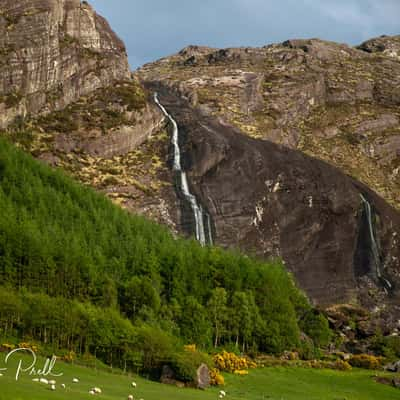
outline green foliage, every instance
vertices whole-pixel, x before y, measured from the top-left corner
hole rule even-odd
[[[175,373],[178,380],[185,382],[193,382],[196,377],[198,367],[202,364],[206,364],[210,369],[213,365],[213,362],[210,356],[204,353],[197,351],[186,351],[182,352],[176,353],[172,361],[171,366]]]
[[[400,358],[400,337],[396,336],[388,336],[384,337],[380,331],[374,336],[371,342],[371,348],[377,355],[385,357],[391,360],[396,360]]]
[[[328,321],[324,315],[316,310],[309,310],[305,314],[300,321],[300,327],[314,342],[316,346],[321,347],[327,346],[332,337],[332,331],[330,330]]]
[[[177,349],[177,341],[172,336],[160,329],[146,325],[142,325],[138,330],[137,339],[135,345],[139,354],[144,371],[160,371],[163,365],[171,363],[173,355]]]
[[[138,356],[140,347],[129,345],[136,337],[131,325],[155,330],[151,335],[163,347],[167,347],[168,340],[163,335],[180,338],[184,343],[193,343],[206,349],[216,342],[221,346],[240,345],[243,350],[263,351],[277,353],[299,347],[299,330],[298,319],[311,308],[278,260],[266,263],[232,252],[213,247],[202,247],[194,240],[174,239],[167,229],[116,207],[109,200],[89,189],[75,183],[59,171],[54,171],[13,147],[4,140],[0,140],[0,278],[2,285],[21,301],[35,311],[30,314],[22,311],[16,316],[11,304],[6,301],[0,303],[0,329],[19,337],[27,336],[50,344],[56,348],[66,348],[80,354],[89,351],[109,363],[145,364],[146,368],[159,365],[156,358],[144,359]],[[154,354],[162,358],[169,352],[158,349]],[[151,349],[158,347],[146,339],[144,343]]]
[[[359,355],[354,355],[350,358],[349,362],[351,366],[360,368],[369,369],[378,369],[381,365],[382,361],[382,357],[376,357],[372,355],[366,354],[357,354]]]

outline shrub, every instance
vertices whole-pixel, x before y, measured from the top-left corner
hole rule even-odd
[[[369,369],[377,369],[381,366],[383,358],[381,357],[377,357],[372,355],[364,354],[360,354],[358,355],[354,355],[350,358],[349,362],[351,366],[360,368]]]
[[[38,346],[32,343],[28,342],[22,342],[18,344],[18,347],[21,348],[29,349],[36,353],[38,352]]]
[[[219,370],[229,372],[233,372],[239,370],[246,370],[250,368],[256,368],[256,363],[246,357],[240,357],[233,353],[229,353],[225,351],[215,355],[214,360],[216,366]]]
[[[174,338],[160,329],[144,325],[138,329],[137,343],[135,347],[141,355],[141,366],[144,371],[153,373],[162,368],[163,365],[171,362],[176,349],[176,344]]]
[[[349,362],[341,360],[336,360],[333,366],[334,369],[344,371],[348,371],[352,369],[352,367],[349,363]]]
[[[14,349],[15,349],[16,346],[12,344],[6,343],[2,343],[4,344],[1,344],[0,348],[0,352],[9,352]]]
[[[299,323],[300,327],[313,341],[316,346],[326,346],[330,342],[332,335],[332,331],[330,330],[328,321],[324,315],[317,310],[309,310],[301,319]]]
[[[172,362],[172,367],[175,373],[178,380],[185,382],[192,382],[196,379],[197,370],[201,364],[206,364],[209,368],[213,366],[213,362],[210,356],[204,353],[200,352],[196,350],[186,350],[182,352],[176,353]]]
[[[248,375],[248,370],[236,370],[235,369],[234,374],[242,376],[247,375]]]
[[[214,368],[215,369],[210,370],[210,384],[214,386],[222,386],[225,384],[224,377],[223,377],[218,369]]]

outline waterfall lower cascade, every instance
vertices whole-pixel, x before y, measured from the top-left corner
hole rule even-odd
[[[154,100],[163,113],[170,121],[173,127],[172,142],[174,151],[173,170],[179,175],[182,194],[189,203],[192,209],[195,222],[195,237],[204,247],[207,243],[212,245],[212,237],[210,217],[208,213],[205,213],[195,196],[190,192],[186,172],[182,169],[181,160],[181,152],[179,144],[179,130],[176,122],[159,101],[157,93],[154,93]],[[205,219],[207,223],[207,231],[208,235],[206,235],[205,225],[204,223]]]
[[[376,240],[374,230],[372,218],[372,211],[371,206],[367,199],[360,193],[360,196],[364,205],[368,223],[369,235],[370,235],[371,245],[373,256],[374,261],[376,269],[376,276],[384,281],[388,288],[392,288],[392,284],[386,279],[382,276],[381,269],[381,263],[380,259],[378,246]]]

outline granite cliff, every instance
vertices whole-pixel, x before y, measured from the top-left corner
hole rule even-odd
[[[63,108],[80,97],[92,92],[96,89],[110,85],[114,81],[130,78],[130,73],[124,45],[111,29],[106,21],[96,13],[88,3],[77,0],[23,0],[19,1],[3,0],[0,3],[0,92],[1,96],[0,113],[0,125],[4,127],[10,124],[16,116],[24,117],[30,114],[44,113]]]

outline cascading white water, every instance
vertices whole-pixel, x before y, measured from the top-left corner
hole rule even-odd
[[[186,172],[182,170],[181,161],[181,153],[179,145],[179,133],[178,126],[176,122],[159,101],[157,93],[154,93],[154,101],[159,107],[172,124],[173,128],[172,141],[174,152],[173,169],[180,175],[181,187],[182,192],[187,201],[190,203],[193,213],[195,222],[195,231],[196,239],[204,246],[206,243],[206,237],[204,223],[205,214],[202,208],[198,203],[196,197],[190,192]],[[209,239],[209,243],[212,244],[212,237],[210,219],[209,215],[207,214],[208,227]]]
[[[207,221],[208,233],[209,245],[213,245],[212,229],[211,226],[211,219],[209,214],[207,214]]]
[[[365,197],[361,194],[360,194],[362,201],[363,201],[367,217],[370,238],[371,242],[371,246],[375,264],[376,268],[376,273],[378,278],[382,278],[380,267],[381,266],[378,248],[376,241],[373,227],[372,216],[371,206],[370,204]]]

